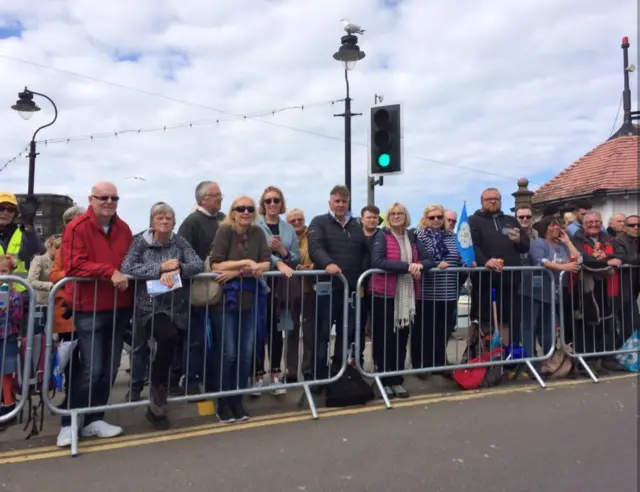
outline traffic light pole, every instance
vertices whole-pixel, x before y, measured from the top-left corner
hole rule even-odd
[[[359,116],[363,113],[351,113],[351,106],[350,89],[348,77],[348,72],[345,68],[346,95],[345,100],[345,108],[344,113],[333,115],[336,117],[345,117],[345,134],[344,138],[345,144],[345,185],[351,194],[352,189],[351,186],[351,162],[352,158],[351,141],[351,116]],[[349,202],[349,211],[351,211],[351,199]]]
[[[380,178],[376,179],[373,177],[368,177],[367,203],[369,205],[375,205],[375,185],[383,186],[384,181],[384,177],[381,176]]]
[[[373,177],[368,177],[367,200],[367,205],[375,205],[375,185],[383,186],[384,178],[381,176],[378,180]],[[385,100],[383,95],[374,94],[374,105],[381,103]]]

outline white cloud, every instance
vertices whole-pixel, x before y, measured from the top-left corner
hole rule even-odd
[[[376,192],[380,207],[400,199],[416,214],[433,201],[459,210],[465,198],[474,209],[481,188],[497,184],[507,196],[516,190],[516,178],[527,175],[534,184],[545,180],[609,137],[622,89],[620,39],[636,32],[636,1],[620,0],[613,6],[599,0],[546,0],[446,2],[364,0],[313,2],[305,0],[159,1],[38,0],[26,8],[21,0],[4,0],[0,16],[0,54],[167,96],[161,98],[0,57],[0,122],[0,165],[26,145],[33,131],[52,115],[47,101],[37,100],[44,110],[25,123],[9,109],[22,86],[48,94],[60,108],[59,122],[41,132],[40,138],[46,139],[219,118],[220,124],[39,146],[35,191],[64,193],[83,203],[92,182],[105,179],[116,182],[122,195],[121,214],[136,230],[145,226],[152,201],[160,199],[173,203],[181,220],[191,208],[195,184],[202,179],[217,179],[226,195],[225,208],[237,194],[258,195],[269,183],[283,187],[289,204],[306,210],[308,215],[325,212],[328,189],[344,180],[343,119],[332,116],[343,111],[341,103],[291,111],[244,121],[228,121],[229,115],[342,99],[345,88],[340,65],[331,58],[343,33],[339,19],[346,16],[368,29],[358,43],[368,56],[350,73],[353,110],[365,114],[353,120],[353,189],[355,210],[365,203],[368,113],[375,93],[384,94],[386,102],[404,104],[405,175],[390,178]],[[26,192],[27,162],[21,159],[0,173],[0,189]],[[24,28],[21,38],[5,36],[17,20]],[[637,39],[632,38],[632,59],[637,58]],[[145,176],[145,182],[125,178],[134,175]]]

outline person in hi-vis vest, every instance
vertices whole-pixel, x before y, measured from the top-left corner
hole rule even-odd
[[[33,198],[23,205],[19,205],[16,196],[11,193],[0,191],[0,255],[8,255],[12,257],[16,266],[13,275],[26,278],[28,273],[29,263],[35,255],[44,253],[45,249],[40,238],[33,228],[33,220],[36,214],[37,206],[37,201]],[[15,224],[15,219],[20,213],[22,220],[22,225]],[[15,289],[21,292],[26,289],[16,282]]]

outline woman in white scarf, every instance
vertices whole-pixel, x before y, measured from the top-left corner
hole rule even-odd
[[[370,291],[373,297],[371,314],[373,357],[377,372],[386,373],[403,370],[406,356],[407,341],[416,315],[416,298],[419,291],[419,281],[423,270],[427,270],[433,266],[429,261],[425,262],[421,261],[413,234],[409,234],[407,230],[411,220],[408,211],[402,204],[394,203],[389,209],[385,217],[383,229],[376,235],[373,243],[371,262],[373,268],[385,270],[388,274],[373,274],[370,283]],[[398,397],[405,398],[410,395],[403,387],[403,377],[397,375],[381,378],[388,398]]]

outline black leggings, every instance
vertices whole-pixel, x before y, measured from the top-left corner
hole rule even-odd
[[[256,347],[256,353],[255,376],[262,376],[265,372],[264,368],[267,356],[269,357],[270,365],[272,374],[277,374],[281,372],[280,367],[283,351],[283,343],[282,332],[278,331],[278,325],[279,319],[277,305],[277,300],[271,293],[267,296],[266,307],[266,346]],[[275,283],[271,282],[271,288],[273,293]]]
[[[408,338],[412,329],[408,326],[394,331],[395,307],[395,298],[374,297],[372,304],[371,316],[372,322],[372,343],[373,359],[376,366],[376,372],[391,372],[404,369],[405,365]],[[401,385],[404,380],[403,376],[397,375],[383,378],[382,381],[385,386]]]
[[[152,335],[156,342],[155,353],[151,366],[150,377],[152,385],[166,386],[168,382],[169,373],[174,357],[177,348],[181,342],[181,332],[166,314],[162,313],[157,313],[148,322],[146,326],[148,331]]]
[[[414,326],[411,335],[411,346],[412,368],[445,367],[447,360],[447,348],[448,340],[457,322],[457,301],[450,301],[416,300],[416,314]]]

